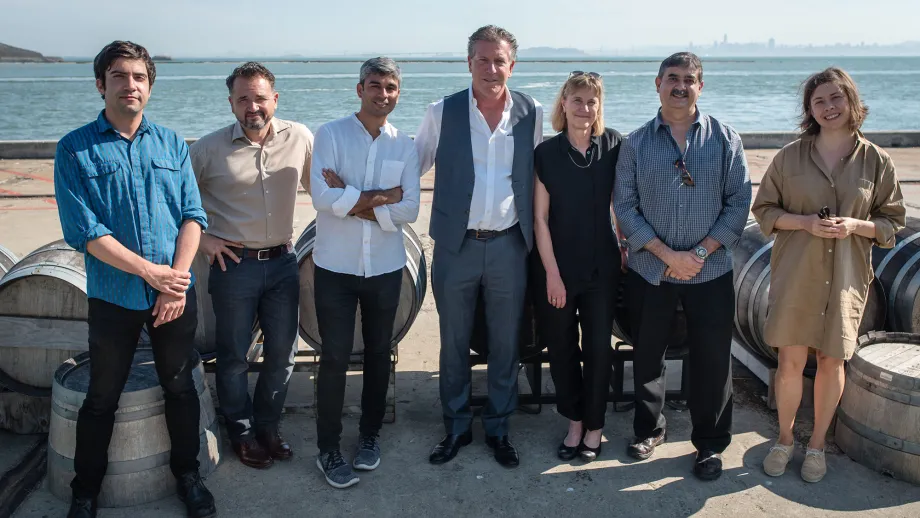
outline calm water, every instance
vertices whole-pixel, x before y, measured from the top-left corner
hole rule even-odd
[[[701,108],[740,131],[777,131],[794,129],[799,85],[809,74],[832,64],[846,68],[854,77],[871,111],[864,130],[920,130],[920,99],[915,86],[920,76],[920,58],[792,58],[704,61],[705,86],[700,103]],[[81,64],[0,64],[0,140],[57,139],[73,129],[95,118],[103,103],[95,91],[91,63]],[[518,62],[510,85],[531,95],[546,106],[550,106],[571,69],[593,70],[603,74],[608,91],[605,107],[607,125],[627,133],[653,117],[659,104],[654,84],[658,61],[637,61],[625,62],[566,63],[562,62]],[[172,63],[158,63],[156,81],[146,115],[188,137],[200,136],[232,122],[224,80],[236,63]],[[355,87],[359,63],[268,63],[277,78],[276,87],[280,94],[279,117],[302,122],[312,129],[358,109]],[[404,62],[403,90],[399,105],[389,120],[398,127],[414,135],[428,103],[468,86],[470,80],[466,63]],[[546,118],[544,133],[553,133]]]

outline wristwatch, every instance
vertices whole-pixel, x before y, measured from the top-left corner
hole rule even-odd
[[[703,260],[707,258],[708,254],[708,250],[703,246],[699,245],[693,249],[696,256]]]

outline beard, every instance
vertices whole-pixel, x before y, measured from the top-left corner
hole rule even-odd
[[[252,113],[248,113],[241,119],[238,120],[243,128],[251,130],[261,130],[267,125],[270,120],[262,110]]]

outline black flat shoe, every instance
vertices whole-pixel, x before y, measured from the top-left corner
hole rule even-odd
[[[457,454],[462,446],[469,445],[472,441],[472,430],[468,430],[463,434],[459,435],[449,434],[440,442],[435,446],[430,455],[429,460],[431,464],[443,464],[453,459]]]
[[[187,515],[190,518],[212,518],[217,516],[217,512],[213,495],[204,485],[199,475],[198,471],[192,471],[183,475],[177,479],[177,492],[179,499],[186,505]]]
[[[596,459],[600,455],[602,448],[602,444],[600,444],[595,448],[591,448],[585,445],[583,438],[579,448],[579,453],[583,460],[590,462]]]
[[[722,454],[708,450],[698,451],[693,471],[694,475],[698,478],[705,481],[712,481],[718,479],[722,473]]]
[[[565,443],[565,436],[559,446],[557,450],[557,454],[558,458],[564,461],[570,461],[574,459],[579,454],[579,450],[582,445],[581,440],[578,445],[569,447]],[[582,434],[582,441],[584,437],[584,431]],[[566,433],[566,438],[568,435]]]
[[[79,496],[73,495],[71,500],[71,504],[66,518],[95,518],[97,515],[97,498]]]
[[[490,448],[494,450],[494,457],[499,464],[505,467],[517,467],[519,464],[519,456],[517,451],[510,441],[508,435],[499,437],[486,437],[486,443]]]

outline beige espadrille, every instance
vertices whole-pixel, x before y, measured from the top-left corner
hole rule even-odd
[[[787,446],[781,444],[777,441],[771,449],[763,462],[763,468],[765,473],[770,476],[777,477],[783,475],[787,465],[793,456],[795,443]]]
[[[806,454],[801,470],[801,478],[807,482],[816,483],[823,479],[826,474],[826,464],[825,453],[823,449],[820,450],[808,448]]]

